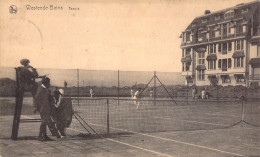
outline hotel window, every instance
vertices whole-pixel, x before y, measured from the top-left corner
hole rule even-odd
[[[237,50],[240,50],[241,46],[240,48],[240,41],[237,41]]]
[[[186,51],[186,56],[189,56],[191,51],[191,48],[187,48]]]
[[[189,42],[190,40],[190,35],[191,33],[190,32],[186,32],[186,41]]]
[[[242,11],[242,13],[244,13],[248,12],[248,8],[243,8]]]
[[[221,75],[222,81],[222,83],[231,83],[231,80],[229,76],[227,75],[223,75],[222,77]]]
[[[223,24],[223,36],[227,36],[227,24]]]
[[[182,57],[184,57],[184,49],[182,49]]]
[[[236,68],[243,67],[244,61],[243,62],[244,57],[236,57],[238,58],[234,58],[234,67]]]
[[[218,52],[221,52],[221,43],[219,43],[218,46]]]
[[[198,80],[203,81],[201,80],[205,80],[205,70],[198,70]]]
[[[205,52],[199,52],[198,55],[198,64],[200,65],[201,64],[205,64]]]
[[[214,51],[213,52],[214,47],[213,49],[213,44],[211,44],[210,43],[209,47],[208,51],[209,49],[209,54],[213,53]]]
[[[209,69],[211,70],[216,69],[216,60],[209,60],[208,63],[208,69]]]
[[[182,63],[182,71],[184,71],[184,63]]]
[[[186,71],[189,71],[190,69],[191,62],[190,64],[190,62],[188,63],[187,61],[186,66]]]
[[[229,42],[228,45],[228,51],[232,51],[232,42]]]
[[[228,58],[228,68],[230,69],[232,66],[232,62],[231,58]]]
[[[221,69],[222,67],[222,71],[227,71],[228,67],[228,60],[226,59],[222,59],[222,64],[221,62],[222,66]]]
[[[236,41],[235,42],[235,49],[238,50],[243,50],[244,48],[244,40],[238,40]]]
[[[244,83],[245,81],[244,75],[242,74],[238,74],[240,75],[235,75],[236,82],[239,83]]]
[[[222,54],[227,54],[227,43],[223,43],[222,46]]]
[[[234,11],[232,10],[230,11],[229,11],[224,14],[224,18],[229,18],[234,16]]]
[[[215,37],[215,33],[214,29],[211,29],[210,32],[209,36],[210,34],[210,38],[215,38],[216,36]]]
[[[215,20],[219,20],[220,19],[220,15],[216,15],[215,18]]]
[[[203,18],[205,19],[202,19],[202,23],[206,23],[207,22],[207,18]]]
[[[218,68],[221,69],[221,64],[222,62],[220,58],[218,61]]]
[[[241,23],[241,21],[237,21],[236,24],[236,34],[241,34],[243,30],[243,28],[241,27],[243,27]]]

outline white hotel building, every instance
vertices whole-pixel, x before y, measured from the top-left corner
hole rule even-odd
[[[209,10],[206,10],[204,16],[196,17],[181,35],[182,41],[181,45],[182,53],[182,75],[190,85],[195,85],[199,86],[216,84],[225,86],[228,85],[233,85],[254,86],[259,84],[260,80],[260,1],[256,1],[244,4],[239,4],[233,7],[211,13]]]

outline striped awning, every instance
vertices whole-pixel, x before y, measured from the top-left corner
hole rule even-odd
[[[206,66],[204,64],[202,65],[197,65],[196,70],[206,70]]]
[[[207,61],[212,60],[217,60],[217,58],[216,54],[209,54],[206,59]]]
[[[260,58],[253,58],[251,59],[250,59],[249,63],[251,66],[256,67],[256,66],[259,67],[260,65]]]
[[[245,55],[244,54],[244,50],[238,50],[234,52],[232,56],[233,58],[244,57]]]
[[[198,52],[206,52],[206,48],[204,47],[200,47],[195,50]]]
[[[208,78],[216,78],[216,75],[208,75]]]

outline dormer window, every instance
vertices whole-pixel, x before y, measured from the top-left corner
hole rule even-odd
[[[220,15],[216,15],[215,18],[215,20],[219,20],[220,19]]]
[[[193,23],[192,26],[193,27],[195,27],[197,25]]]
[[[242,13],[244,13],[248,12],[248,8],[243,8],[242,11]]]
[[[227,18],[234,17],[234,10],[231,10],[229,11],[224,14],[224,18]]]
[[[203,18],[205,19],[202,19],[202,23],[206,23],[208,19],[207,18]]]

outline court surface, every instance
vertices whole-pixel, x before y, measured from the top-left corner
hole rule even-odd
[[[1,99],[1,104],[5,104],[6,112],[1,112],[0,121],[0,146],[1,156],[176,156],[180,157],[185,156],[209,156],[213,157],[234,156],[260,156],[260,128],[241,122],[242,111],[244,111],[244,120],[258,126],[259,124],[259,115],[257,103],[251,103],[250,107],[244,105],[244,110],[242,110],[242,106],[239,101],[218,102],[212,101],[211,103],[198,101],[194,102],[189,102],[179,101],[177,106],[170,101],[158,102],[155,104],[151,101],[140,101],[139,108],[136,109],[137,105],[131,100],[120,101],[114,100],[109,100],[109,106],[107,106],[107,100],[80,100],[78,105],[78,100],[73,100],[74,110],[95,130],[96,134],[89,128],[90,134],[84,129],[76,119],[73,119],[71,126],[67,131],[68,137],[64,139],[58,139],[50,136],[54,141],[43,142],[37,141],[37,137],[40,123],[21,123],[19,133],[18,140],[14,141],[10,139],[13,116],[12,115],[12,108],[6,107],[6,104],[13,105],[15,99]],[[26,98],[24,102],[22,118],[36,118],[40,116],[32,114],[32,110],[30,98]],[[107,115],[109,115],[109,136],[107,128]]]

